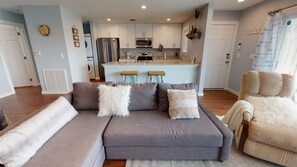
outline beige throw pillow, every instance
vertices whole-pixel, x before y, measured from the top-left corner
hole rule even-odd
[[[103,85],[99,85],[98,87],[99,91],[99,111],[97,116],[99,117],[108,116],[128,116],[129,114],[128,106],[130,102],[130,94],[131,86],[127,85],[128,86],[115,86],[117,87]]]
[[[187,118],[189,119],[200,118],[199,112],[198,109],[198,104],[197,97],[195,89],[189,90],[180,90],[168,89],[169,112],[170,118],[173,119],[182,119]]]

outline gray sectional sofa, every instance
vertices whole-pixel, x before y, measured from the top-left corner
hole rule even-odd
[[[98,84],[103,84],[114,85],[111,83],[74,83],[73,88],[73,92],[65,96],[79,113],[76,117],[67,124],[59,131],[47,142],[42,147],[24,166],[29,167],[51,166],[70,167],[94,167],[102,166],[105,159],[131,159],[194,160],[217,160],[222,161],[227,160],[230,152],[233,135],[206,107],[200,104],[200,118],[196,119],[170,120],[168,113],[167,89],[191,89],[196,88],[196,84],[182,84],[178,85],[170,84],[158,84],[154,83],[142,84],[133,84],[131,91],[131,103],[129,104],[130,116],[124,117],[107,117],[97,118],[98,106],[98,92],[97,88]],[[6,131],[20,124],[23,120],[10,127]]]

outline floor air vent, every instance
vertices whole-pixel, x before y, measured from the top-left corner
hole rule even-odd
[[[45,86],[46,90],[42,92],[45,93],[52,94],[56,93],[58,94],[62,93],[66,93],[69,92],[69,88],[67,78],[66,70],[64,69],[43,69],[43,73],[45,84]]]

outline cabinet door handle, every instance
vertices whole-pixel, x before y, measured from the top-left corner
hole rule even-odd
[[[229,64],[229,61],[225,61],[226,64]]]

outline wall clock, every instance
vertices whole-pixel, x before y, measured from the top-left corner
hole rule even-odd
[[[48,36],[50,34],[50,30],[48,26],[44,24],[42,25],[40,25],[39,29],[40,33],[44,36]]]

